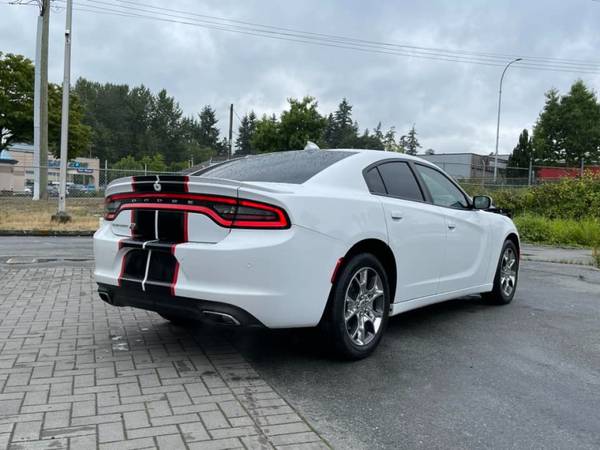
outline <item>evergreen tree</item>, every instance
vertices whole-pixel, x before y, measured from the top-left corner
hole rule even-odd
[[[401,152],[403,150],[397,143],[395,137],[396,134],[395,127],[391,126],[389,130],[385,133],[383,143],[384,148],[386,151]]]
[[[254,153],[252,146],[251,141],[256,129],[256,115],[252,110],[250,113],[242,117],[240,126],[238,130],[238,135],[236,141],[236,156],[246,155]]]
[[[588,89],[582,81],[578,80],[571,87],[569,93],[561,98],[560,104],[562,132],[562,146],[563,152],[560,156],[569,165],[578,165],[582,160],[587,164],[597,161],[600,156],[600,106],[594,92]]]
[[[254,134],[251,139],[251,147],[258,153],[264,153],[277,151],[281,151],[280,124],[274,113],[272,116],[263,115],[261,119],[257,121]]]
[[[513,151],[509,159],[508,164],[509,167],[513,167],[524,168],[529,167],[530,159],[534,157],[533,146],[531,138],[529,137],[529,133],[527,129],[524,129],[521,133],[519,137],[518,142]]]
[[[219,137],[219,131],[216,125],[218,121],[216,118],[215,111],[208,105],[206,105],[199,114],[199,128],[198,141],[201,146],[216,149],[218,150],[220,146]]]
[[[569,93],[561,97],[555,89],[547,91],[545,105],[533,129],[533,145],[537,158],[542,160],[546,164],[552,164],[564,161],[567,165],[579,165],[582,159],[586,163],[597,161],[600,156],[600,106],[594,92],[587,88],[582,81],[578,80],[571,87]]]
[[[533,129],[533,133],[532,140],[535,151],[536,157],[548,165],[559,160],[562,153],[561,147],[562,137],[561,139],[562,132],[560,102],[560,97],[556,89],[551,89],[545,94],[546,100],[544,107]]]
[[[404,153],[411,155],[417,155],[418,149],[422,147],[417,138],[417,134],[414,123],[407,135],[402,136],[400,139],[400,148],[404,149]]]

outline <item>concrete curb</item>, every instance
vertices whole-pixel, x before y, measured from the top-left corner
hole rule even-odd
[[[86,230],[0,230],[0,236],[34,236],[38,237],[45,236],[58,236],[79,237],[92,236],[96,231]]]

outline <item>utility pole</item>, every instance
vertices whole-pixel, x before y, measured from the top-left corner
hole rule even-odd
[[[232,156],[232,138],[233,118],[233,104],[230,105],[229,124],[229,132],[228,147],[229,145],[228,152],[228,158],[229,160]]]
[[[49,26],[50,0],[39,0],[40,6],[40,12],[37,23],[36,48],[35,76],[34,87],[34,189],[33,200],[47,199],[47,192],[48,136],[48,42]]]
[[[66,12],[65,35],[64,64],[64,72],[62,98],[61,138],[60,145],[60,165],[58,213],[52,217],[52,220],[62,223],[69,222],[71,218],[66,211],[66,179],[67,173],[68,151],[69,110],[70,90],[70,70],[71,48],[72,0],[67,0]]]
[[[517,62],[522,61],[522,58],[516,58],[508,63],[505,67],[502,73],[500,81],[499,94],[498,102],[497,125],[496,143],[495,150],[495,157],[493,178],[495,184],[497,179],[498,159],[499,135],[500,127],[501,102],[502,98],[502,88],[503,80],[507,70],[512,64]]]

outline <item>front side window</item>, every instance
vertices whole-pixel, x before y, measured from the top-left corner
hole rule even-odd
[[[432,196],[433,204],[439,206],[463,209],[469,208],[469,204],[463,193],[444,175],[440,172],[429,167],[417,164],[416,168]]]
[[[391,196],[409,200],[420,201],[424,201],[424,198],[416,179],[412,171],[406,162],[398,161],[382,163],[377,167],[385,185],[388,194]]]

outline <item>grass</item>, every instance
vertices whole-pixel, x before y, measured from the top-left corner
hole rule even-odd
[[[514,217],[514,221],[522,238],[529,242],[556,245],[562,245],[581,246],[595,248],[600,247],[600,220],[591,218],[578,220],[570,219],[550,219],[539,215],[529,214]]]
[[[73,219],[65,224],[59,224],[51,221],[51,216],[57,212],[57,198],[52,198],[46,201],[34,201],[28,198],[10,197],[0,197],[0,230],[5,231],[94,231],[98,228],[99,220],[103,211],[103,198],[97,198],[67,199],[67,211]]]

